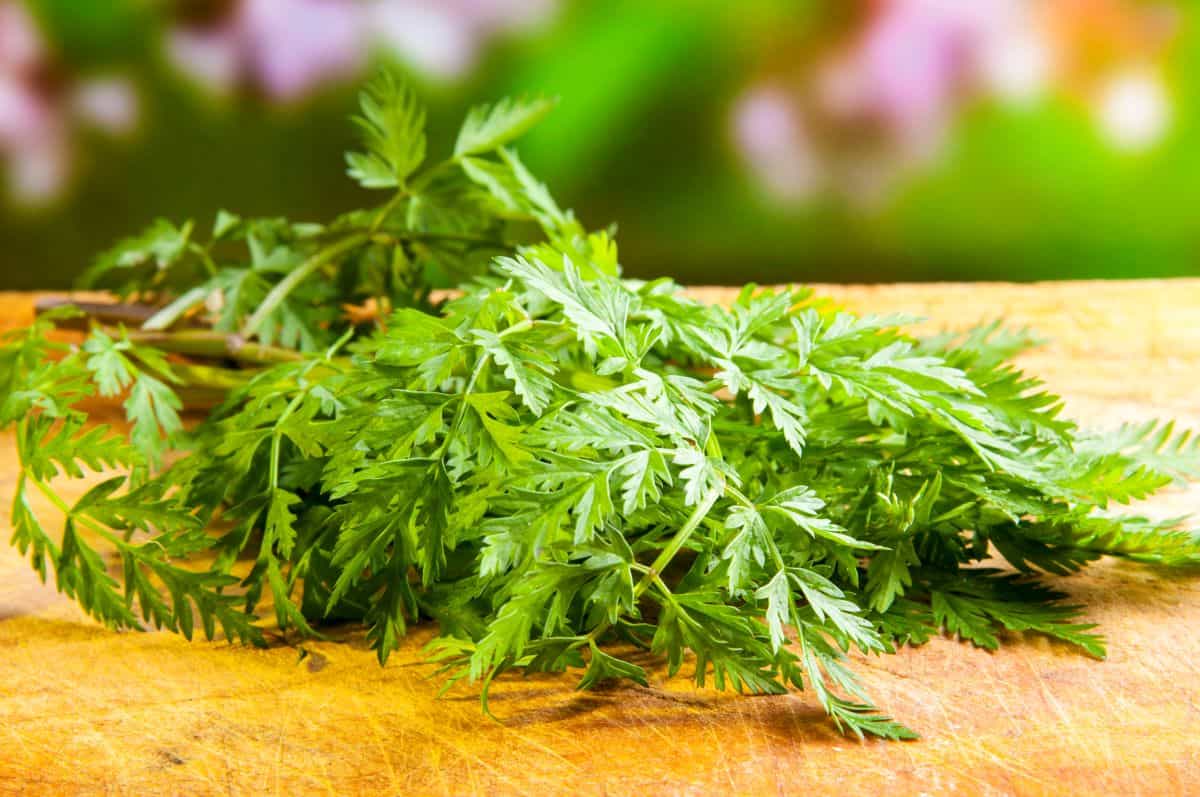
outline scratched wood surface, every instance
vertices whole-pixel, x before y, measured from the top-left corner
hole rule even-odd
[[[745,698],[694,690],[685,680],[653,675],[651,686],[578,694],[567,677],[508,678],[494,688],[493,706],[502,724],[483,718],[473,693],[464,689],[439,700],[419,651],[431,632],[419,630],[385,668],[379,668],[358,631],[338,630],[303,663],[287,645],[261,650],[185,641],[164,633],[110,633],[36,579],[14,550],[0,544],[0,793],[228,794],[499,794],[881,793],[1158,794],[1200,792],[1200,578],[1165,577],[1129,564],[1107,560],[1060,585],[1088,608],[1110,640],[1110,659],[1101,663],[1041,639],[1010,638],[1008,646],[994,655],[945,639],[893,656],[855,662],[879,704],[922,734],[922,741],[905,744],[849,741],[835,734],[809,695]],[[932,318],[931,327],[959,327],[997,317],[1036,327],[1054,341],[1022,362],[1067,397],[1068,411],[1088,424],[1103,426],[1151,416],[1171,416],[1200,428],[1200,279],[1127,283],[833,287],[823,289],[859,310],[912,312]],[[1172,491],[1144,507],[1152,515],[1200,510],[1200,489]],[[0,296],[0,317],[9,325],[29,318],[28,296]],[[11,496],[12,468],[0,468],[0,501]],[[14,462],[12,439],[0,438],[0,463]]]

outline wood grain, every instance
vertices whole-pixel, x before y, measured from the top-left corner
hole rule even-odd
[[[499,723],[482,717],[474,693],[464,687],[439,700],[419,650],[431,633],[422,629],[381,669],[358,632],[335,628],[333,640],[308,645],[309,659],[284,645],[262,650],[184,641],[166,633],[112,633],[84,618],[76,607],[39,582],[15,551],[0,545],[0,793],[25,794],[498,794],[888,793],[1147,794],[1200,792],[1200,581],[1109,560],[1061,583],[1109,637],[1110,659],[1099,663],[1043,639],[1009,638],[1007,647],[992,655],[944,638],[895,656],[855,661],[877,702],[924,736],[916,743],[855,742],[837,736],[809,695],[746,698],[693,689],[685,680],[652,676],[652,686],[577,694],[569,677],[505,678],[492,692]],[[1110,283],[822,287],[856,310],[911,312],[930,317],[929,328],[963,326],[997,317],[1034,327],[1054,340],[1022,362],[1065,395],[1072,415],[1096,426],[1161,415],[1200,427],[1200,280]],[[1175,490],[1143,508],[1160,515],[1200,510],[1200,490]],[[30,296],[0,294],[0,318],[13,325],[29,318]],[[0,437],[0,498],[12,495],[13,442]],[[728,294],[704,288],[696,292],[716,300]]]

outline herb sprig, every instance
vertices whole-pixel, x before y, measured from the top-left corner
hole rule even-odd
[[[427,164],[423,112],[410,90],[385,75],[363,95],[364,152],[348,155],[349,174],[367,188],[391,192],[383,203],[319,225],[220,214],[207,241],[196,240],[195,225],[159,222],[100,258],[85,280],[154,307],[147,320],[131,330],[93,315],[82,345],[62,343],[55,325],[80,322],[77,309],[58,308],[7,338],[0,353],[0,422],[15,428],[21,464],[13,504],[14,545],[94,617],[115,628],[155,627],[262,643],[259,612],[270,606],[279,629],[311,637],[330,620],[362,622],[382,664],[413,623],[432,618],[442,632],[430,651],[449,680],[479,682],[485,710],[491,681],[508,671],[580,671],[580,689],[614,678],[647,684],[648,674],[611,643],[648,649],[674,674],[688,665],[697,683],[763,694],[808,687],[843,731],[901,739],[914,734],[876,709],[846,664],[849,651],[880,655],[944,632],[993,650],[1005,631],[1041,633],[1102,658],[1105,646],[1075,606],[1038,580],[1039,573],[1069,574],[1105,553],[1169,566],[1200,563],[1200,538],[1178,526],[1110,510],[1200,473],[1200,441],[1168,424],[1129,425],[1107,436],[1085,432],[1060,416],[1060,401],[1008,362],[1036,339],[992,325],[957,336],[915,339],[899,317],[855,317],[803,290],[745,289],[728,309],[697,303],[669,280],[625,281],[610,232],[587,232],[526,169],[509,145],[552,107],[543,99],[512,100],[472,110],[447,158]],[[179,420],[183,389],[217,387],[227,397],[191,430]],[[81,403],[94,396],[124,399],[128,432],[91,424]],[[70,505],[53,480],[102,470],[116,473]],[[52,535],[28,498],[41,492],[62,515],[63,534]],[[438,302],[431,286],[451,279],[460,291]],[[996,553],[1014,570],[977,565]]]

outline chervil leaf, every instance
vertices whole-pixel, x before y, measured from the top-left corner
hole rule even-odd
[[[366,188],[399,188],[422,162],[425,156],[426,142],[424,130],[425,114],[410,86],[399,81],[387,73],[383,73],[362,95],[360,101],[362,115],[354,119],[362,131],[367,153],[351,153],[347,155],[348,174]]]
[[[502,367],[504,376],[512,382],[514,391],[531,412],[540,415],[551,402],[556,387],[550,377],[556,370],[552,362],[534,347],[486,330],[477,330],[473,333],[475,342],[489,355],[496,364]]]
[[[553,99],[529,98],[504,99],[492,105],[480,105],[471,110],[459,133],[454,149],[455,156],[459,157],[492,151],[519,137],[544,117],[555,106]]]
[[[726,519],[726,526],[735,533],[723,552],[723,557],[729,560],[728,575],[728,589],[735,594],[742,592],[751,579],[756,566],[760,568],[765,565],[773,544],[771,534],[761,514],[754,507],[736,506],[729,510]]]
[[[755,599],[768,601],[764,616],[767,622],[770,633],[772,645],[778,650],[786,641],[785,628],[792,622],[793,610],[792,597],[788,576],[786,570],[780,570],[770,581],[755,592]]]
[[[99,257],[80,279],[81,286],[87,288],[112,284],[123,296],[134,292],[133,272],[147,268],[153,273],[167,270],[182,258],[186,252],[193,226],[190,222],[178,226],[164,219],[157,219],[138,236],[124,239]],[[120,282],[123,277],[127,282]]]
[[[1003,575],[989,569],[979,569],[952,580],[941,583],[931,591],[934,620],[949,632],[986,649],[996,649],[999,643],[994,630],[999,627],[1012,631],[1033,631],[1077,645],[1097,658],[1105,658],[1103,638],[1089,632],[1095,625],[1072,622],[1080,614],[1080,607],[1060,603],[1064,595],[1013,574]]]
[[[582,690],[592,688],[602,681],[618,679],[627,679],[644,686],[648,685],[645,671],[639,666],[612,656],[604,652],[593,642],[590,647],[591,653],[589,664],[577,687]]]
[[[289,491],[276,487],[272,492],[266,518],[265,532],[267,545],[273,545],[277,548],[279,556],[285,558],[290,556],[296,541],[296,531],[294,526],[297,516],[290,508],[299,502],[300,498]]]
[[[910,567],[920,562],[913,547],[911,540],[900,540],[892,550],[882,551],[873,557],[868,567],[868,577],[864,592],[869,598],[868,607],[878,612],[886,612],[897,598],[913,585]]]
[[[617,477],[621,480],[621,491],[623,500],[622,511],[628,515],[633,513],[660,499],[662,494],[661,489],[664,482],[668,487],[673,481],[665,458],[661,452],[651,449],[632,452],[617,463],[616,470]]]
[[[860,607],[846,597],[845,593],[828,579],[811,570],[800,568],[789,571],[791,579],[801,591],[819,620],[829,622],[833,630],[857,645],[864,651],[882,650],[882,644],[875,629],[863,615]]]
[[[135,380],[125,403],[126,415],[133,425],[131,439],[134,445],[152,459],[157,459],[171,437],[183,428],[178,414],[183,405],[173,390],[163,382],[147,374],[141,374]]]
[[[132,382],[134,367],[122,352],[130,347],[126,342],[117,342],[100,330],[94,330],[84,345],[84,351],[90,354],[86,362],[87,368],[92,372],[101,396],[111,397],[120,394]]]

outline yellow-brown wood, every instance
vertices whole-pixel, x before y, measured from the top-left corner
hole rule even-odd
[[[335,640],[306,645],[313,654],[302,663],[287,645],[261,650],[182,640],[166,633],[112,633],[84,618],[75,606],[38,581],[14,550],[0,544],[0,793],[235,794],[463,794],[856,793],[1200,793],[1200,581],[1109,560],[1060,585],[1084,604],[1110,641],[1110,659],[1100,663],[1047,640],[1014,638],[995,655],[946,639],[895,655],[854,661],[878,703],[924,736],[916,743],[855,742],[836,735],[809,694],[748,698],[695,690],[685,680],[653,675],[651,687],[576,693],[571,677],[506,678],[493,689],[492,705],[502,724],[482,717],[474,693],[464,687],[439,700],[419,650],[431,632],[419,629],[385,668],[379,668],[358,631],[334,631]],[[824,287],[856,310],[913,312],[933,318],[933,326],[959,327],[997,317],[1034,327],[1054,340],[1021,363],[1067,397],[1068,412],[1094,426],[1165,415],[1200,429],[1200,279],[1128,283]],[[1143,508],[1158,515],[1200,510],[1200,490],[1172,491]],[[0,296],[0,315],[9,325],[29,318],[29,296]],[[0,438],[0,499],[12,494],[13,443]]]

